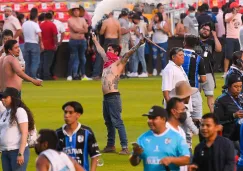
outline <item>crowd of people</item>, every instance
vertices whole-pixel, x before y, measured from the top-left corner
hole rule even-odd
[[[118,20],[114,18],[113,12],[108,13],[94,30],[90,30],[91,23],[84,8],[80,6],[73,6],[69,11],[68,25],[70,32],[70,38],[69,42],[70,56],[68,66],[67,80],[92,80],[86,76],[86,67],[87,50],[93,50],[96,54],[92,79],[101,79],[103,98],[103,116],[107,131],[107,145],[100,151],[93,130],[78,121],[84,111],[82,106],[79,102],[73,101],[67,102],[62,107],[65,125],[55,131],[47,129],[40,130],[38,135],[31,110],[25,105],[21,99],[22,79],[31,82],[37,86],[42,86],[42,80],[38,79],[50,80],[54,78],[53,69],[55,65],[55,57],[59,46],[62,42],[65,30],[62,23],[55,19],[52,11],[39,15],[37,8],[31,8],[30,17],[26,22],[23,15],[14,13],[11,7],[5,7],[5,21],[0,23],[3,27],[0,66],[0,148],[3,171],[15,171],[26,170],[30,155],[29,148],[34,147],[38,157],[36,161],[36,170],[48,171],[78,170],[95,171],[98,164],[101,153],[116,153],[115,141],[117,128],[119,134],[121,149],[118,155],[131,155],[129,159],[131,165],[136,166],[143,161],[145,171],[159,170],[188,171],[200,170],[207,171],[226,171],[243,170],[243,108],[242,88],[243,54],[241,46],[243,42],[242,35],[243,27],[241,27],[243,18],[239,12],[240,6],[235,2],[228,2],[220,13],[216,6],[210,12],[207,4],[200,5],[197,10],[190,5],[187,14],[181,14],[181,19],[177,24],[175,30],[176,35],[183,37],[183,47],[174,47],[168,50],[168,41],[171,34],[171,24],[162,4],[157,5],[158,12],[154,15],[150,23],[143,15],[143,8],[141,4],[135,6],[132,12],[124,8]],[[153,106],[144,116],[148,117],[148,125],[150,130],[141,135],[133,144],[133,153],[129,151],[126,129],[121,116],[122,104],[118,86],[120,77],[148,77],[145,53],[152,45],[153,69],[152,75],[157,76],[159,73],[162,77],[163,107]],[[225,80],[221,95],[214,101],[214,93],[216,86],[216,82],[213,69],[215,52],[220,52],[226,48],[224,63],[225,72],[223,76]],[[203,115],[203,109],[201,91],[205,94],[210,113]],[[192,135],[199,135],[199,142],[193,153],[192,140]],[[161,58],[162,70],[158,71],[157,58],[159,54]],[[147,35],[152,32],[151,40],[147,41]],[[139,75],[138,67],[140,61],[142,67]],[[225,45],[221,42],[225,36]],[[167,64],[167,49],[169,60]]]

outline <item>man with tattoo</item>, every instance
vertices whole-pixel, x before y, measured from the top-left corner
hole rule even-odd
[[[135,46],[122,57],[124,58],[119,58],[119,56],[121,49],[119,45],[113,44],[108,45],[106,54],[104,50],[100,45],[97,40],[95,35],[93,35],[92,38],[99,54],[100,54],[104,61],[103,71],[102,78],[102,89],[104,97],[103,104],[103,115],[107,129],[108,133],[107,137],[108,137],[107,145],[102,152],[105,153],[112,153],[116,151],[115,146],[115,137],[116,129],[118,129],[118,133],[120,138],[120,142],[122,149],[119,153],[121,155],[125,155],[129,154],[127,137],[125,127],[122,119],[121,118],[121,113],[122,111],[120,95],[118,88],[119,79],[126,64],[129,58],[144,42],[141,38],[140,42]]]

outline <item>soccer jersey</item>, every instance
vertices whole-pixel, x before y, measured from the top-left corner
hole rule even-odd
[[[177,133],[170,129],[167,129],[165,132],[159,135],[153,133],[151,130],[145,133],[138,138],[137,142],[143,149],[144,150],[140,157],[143,161],[144,167],[144,171],[166,171],[165,167],[159,163],[161,159],[162,159],[166,157],[173,157],[190,156],[190,153],[185,139]],[[178,171],[180,170],[179,166],[173,165],[175,164],[170,164],[169,167],[171,171]]]
[[[74,159],[81,165],[83,166],[86,171],[90,171],[88,155],[92,158],[96,157],[100,155],[101,155],[99,151],[98,145],[95,138],[94,134],[90,128],[83,125],[79,124],[77,128],[73,133],[72,135],[68,135],[64,129],[66,125],[56,131],[58,136],[59,141],[58,150],[65,152],[67,154]]]
[[[202,58],[197,54],[196,54],[194,50],[184,49],[184,62],[182,66],[187,75],[191,86],[194,87],[199,88],[199,76],[203,76],[204,74],[206,77],[205,67],[203,58]]]

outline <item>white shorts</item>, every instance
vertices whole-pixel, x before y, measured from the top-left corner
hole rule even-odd
[[[207,73],[206,76],[206,83],[204,83],[200,85],[200,90],[201,88],[204,92],[205,96],[213,96],[214,94],[215,84],[212,73]]]

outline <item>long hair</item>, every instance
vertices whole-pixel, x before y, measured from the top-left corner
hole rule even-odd
[[[17,108],[21,107],[22,108],[26,111],[28,118],[28,131],[30,131],[34,130],[35,126],[33,115],[29,108],[20,100],[22,99],[15,98],[11,96],[11,107],[10,120],[10,124],[13,125],[16,121],[17,123],[16,111],[17,113]]]

